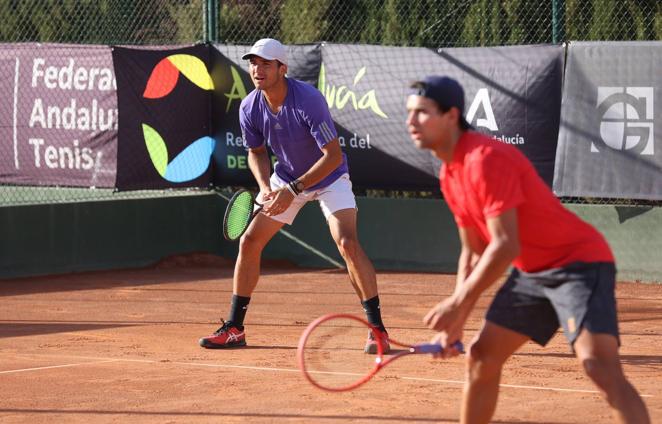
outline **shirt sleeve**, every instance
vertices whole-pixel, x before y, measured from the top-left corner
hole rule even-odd
[[[310,128],[310,132],[320,149],[333,140],[338,137],[337,132],[325,99],[321,93],[315,89],[307,100],[305,106],[302,111],[305,120]]]
[[[260,147],[264,144],[265,140],[263,135],[254,125],[244,107],[240,107],[239,112],[239,118],[243,141],[244,147],[248,149]]]
[[[470,166],[470,175],[475,192],[482,208],[483,215],[486,219],[495,217],[524,203],[525,199],[523,191],[520,168],[509,163],[509,158],[505,157],[503,152],[492,152]]]

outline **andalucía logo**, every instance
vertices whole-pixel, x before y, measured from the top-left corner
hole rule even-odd
[[[324,96],[330,109],[336,108],[340,110],[344,109],[347,104],[350,104],[354,110],[360,110],[369,109],[375,114],[386,120],[388,117],[379,106],[376,95],[376,91],[372,89],[362,95],[354,91],[346,85],[339,86],[331,85],[327,81],[325,65],[322,62],[318,79],[318,89]],[[367,70],[364,65],[356,74],[353,81],[353,88],[356,88],[357,84],[361,81]]]
[[[173,183],[179,183],[193,180],[203,174],[209,166],[211,158],[215,145],[215,140],[209,136],[201,137],[193,142],[170,161],[167,146],[162,137],[156,129],[142,122],[143,136],[152,162],[158,173],[166,180]],[[143,95],[147,99],[157,99],[165,97],[174,89],[181,74],[198,87],[204,90],[214,90],[213,81],[202,60],[189,54],[174,54],[163,59],[154,67],[148,80]]]

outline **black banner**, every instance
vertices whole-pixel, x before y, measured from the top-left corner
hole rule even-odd
[[[448,75],[458,80],[465,88],[465,114],[476,130],[492,135],[498,141],[515,145],[525,153],[545,181],[551,186],[552,182],[560,108],[560,95],[563,65],[563,46],[527,46],[484,48],[459,48],[435,50],[416,48],[324,44],[323,49],[324,62],[318,85],[329,103],[334,120],[343,128],[353,181],[358,185],[374,187],[428,189],[438,187],[437,175],[440,163],[427,152],[418,151],[410,141],[406,129],[405,100],[411,83],[428,75]],[[376,170],[390,170],[386,174]]]
[[[211,182],[211,159],[216,142],[211,133],[211,101],[214,84],[208,70],[210,61],[210,49],[206,44],[170,50],[149,50],[114,47],[113,53],[118,89],[118,101],[120,117],[116,188],[121,189],[157,189],[196,186],[208,186]]]
[[[410,83],[431,74],[445,74],[457,78],[465,87],[468,120],[479,130],[490,134],[499,141],[516,145],[531,159],[540,174],[551,186],[558,128],[563,46],[527,46],[474,49],[446,49],[437,51],[421,48],[323,44],[289,47],[288,76],[314,84],[325,96],[338,131],[340,142],[348,158],[352,182],[358,188],[437,190],[439,162],[427,152],[416,149],[407,135],[405,102]],[[247,72],[247,61],[240,58],[251,46],[214,45],[208,55],[214,96],[190,83],[177,83],[168,95],[153,99],[143,94],[151,75],[167,75],[176,67],[164,65],[171,56],[189,51],[141,51],[118,49],[115,54],[120,94],[120,138],[132,138],[132,145],[120,143],[118,159],[118,188],[153,188],[186,185],[204,185],[210,181],[205,174],[185,181],[169,178],[169,163],[154,152],[158,140],[167,140],[167,158],[175,157],[196,139],[205,146],[207,130],[203,121],[205,106],[211,101],[211,134],[216,142],[213,154],[213,183],[217,185],[251,185],[255,183],[249,170],[238,121],[238,108],[241,101],[254,87]],[[198,46],[197,57],[204,58],[203,46]],[[399,57],[398,67],[392,66],[394,57]],[[136,157],[144,158],[142,163],[136,163]]]
[[[560,45],[534,45],[485,48],[440,49],[438,53],[445,63],[442,69],[459,80],[465,88],[465,114],[469,122],[479,131],[492,136],[495,140],[514,145],[522,151],[533,164],[539,175],[551,188],[553,180],[561,105],[561,90],[563,78],[563,63],[564,47]]]
[[[405,105],[409,84],[425,75],[424,69],[434,72],[441,61],[433,52],[427,49],[355,45],[324,44],[322,48],[323,62],[316,87],[324,94],[339,133],[340,142],[348,158],[351,177],[355,186],[365,188],[429,190],[438,190],[439,184],[436,176],[439,166],[428,152],[418,150],[411,141],[407,132]]]

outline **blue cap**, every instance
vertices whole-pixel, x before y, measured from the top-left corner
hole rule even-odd
[[[423,80],[415,82],[410,86],[413,90],[412,94],[429,98],[435,101],[439,106],[442,111],[446,111],[455,106],[460,111],[460,126],[464,129],[468,129],[472,128],[464,117],[464,113],[465,97],[463,87],[455,80],[446,76],[428,76]]]

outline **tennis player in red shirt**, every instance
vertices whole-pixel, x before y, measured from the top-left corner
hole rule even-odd
[[[471,130],[464,117],[464,91],[458,82],[448,77],[432,76],[413,84],[407,103],[409,133],[416,147],[428,150],[443,162],[440,172],[441,190],[456,220],[462,247],[458,263],[457,283],[454,293],[431,309],[424,319],[425,324],[438,332],[434,339],[446,346],[462,338],[464,324],[480,295],[512,266],[512,271],[493,299],[481,329],[471,344],[467,356],[467,375],[461,413],[461,423],[488,423],[495,411],[502,367],[506,360],[530,339],[544,347],[561,325],[568,341],[587,374],[600,390],[614,411],[618,423],[649,423],[650,419],[643,400],[624,375],[619,358],[619,337],[615,297],[615,268],[613,254],[603,236],[594,228],[563,207],[526,158],[518,149]],[[454,356],[460,353],[450,347],[442,356]]]

